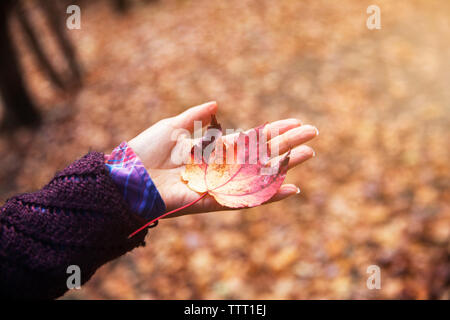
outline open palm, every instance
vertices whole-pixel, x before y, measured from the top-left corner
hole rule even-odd
[[[189,109],[174,117],[161,120],[128,142],[130,146],[140,158],[150,175],[166,205],[168,211],[178,208],[199,198],[199,194],[188,187],[186,183],[182,181],[181,174],[185,166],[173,161],[172,153],[180,146],[174,136],[177,131],[184,130],[192,133],[194,126],[194,121],[200,121],[205,125],[209,124],[211,115],[216,113],[218,105],[214,102],[209,102]],[[315,127],[308,125],[302,125],[298,119],[286,119],[270,123],[264,128],[268,135],[269,148],[278,148],[279,155],[291,149],[289,164],[290,169],[314,156],[312,148],[302,144],[317,136],[318,131]],[[187,214],[223,210],[233,210],[217,203],[214,198],[208,195],[197,203],[166,217],[172,217]],[[269,202],[278,201],[298,193],[298,188],[291,184],[283,184]]]

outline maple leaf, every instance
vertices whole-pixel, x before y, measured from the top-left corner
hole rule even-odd
[[[183,180],[187,182],[189,188],[200,193],[208,193],[221,205],[233,208],[253,207],[268,201],[278,190],[285,178],[288,166],[290,151],[275,164],[269,161],[270,155],[266,146],[266,142],[262,133],[265,125],[260,126],[251,130],[247,133],[240,132],[230,141],[221,138],[221,127],[217,122],[215,116],[212,116],[211,124],[202,140],[191,149],[191,163],[187,164],[182,175]],[[214,130],[215,134],[210,133]]]

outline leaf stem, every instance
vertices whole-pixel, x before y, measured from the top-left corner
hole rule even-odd
[[[156,221],[170,214],[177,212],[186,208],[196,203],[205,197],[208,193],[209,192],[204,192],[200,197],[193,201],[183,206],[168,212],[152,220],[141,227],[132,233],[128,236],[128,239],[132,238],[132,237]]]

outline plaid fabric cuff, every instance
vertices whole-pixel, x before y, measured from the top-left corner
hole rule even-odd
[[[165,213],[166,207],[156,187],[150,177],[142,162],[126,142],[122,142],[118,147],[114,149],[110,155],[105,155],[105,165],[111,176],[121,192],[125,200],[129,205],[132,211],[144,218],[150,220],[156,218]]]

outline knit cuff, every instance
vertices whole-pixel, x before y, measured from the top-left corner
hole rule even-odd
[[[122,142],[118,147],[114,149],[110,155],[105,155],[105,165],[111,177],[119,189],[131,210],[147,220],[155,219],[165,213],[166,207],[164,202],[156,187],[150,177],[142,162],[132,149],[126,142]]]

